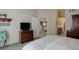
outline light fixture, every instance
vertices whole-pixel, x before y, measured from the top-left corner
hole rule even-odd
[[[48,25],[46,24],[48,23],[44,22],[41,24],[45,27]]]

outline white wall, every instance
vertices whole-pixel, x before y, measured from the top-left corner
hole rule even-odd
[[[6,28],[8,30],[9,34],[8,44],[10,44],[14,43],[19,42],[19,35],[20,27],[19,23],[22,22],[31,22],[31,17],[38,15],[37,14],[35,10],[29,9],[24,10],[26,9],[11,9],[13,10],[9,9],[2,9],[1,8],[0,13],[6,13],[8,16],[7,17],[12,19],[11,26],[3,26],[3,28]]]
[[[76,9],[72,12],[71,13],[69,9],[68,9],[66,10],[65,11],[65,22],[66,28],[64,29],[69,30],[70,30],[72,26],[72,15],[77,14],[79,14],[79,9]]]
[[[48,30],[47,28],[48,32],[47,34],[49,35],[53,35],[57,33],[56,26],[57,14],[57,10],[55,9],[39,9],[38,12],[38,17],[41,18],[48,18]]]
[[[25,9],[27,10],[23,9],[2,9],[1,8],[0,13],[6,13],[8,16],[7,17],[12,19],[11,26],[4,26],[6,27],[3,26],[2,28],[6,28],[7,31],[8,29],[9,35],[8,44],[10,44],[14,43],[19,42],[19,37],[20,25],[19,27],[20,24],[18,23],[23,22],[32,22],[32,17],[34,17],[38,16],[40,18],[45,18],[43,17],[48,18],[48,35],[51,35],[56,34],[56,22],[57,18],[56,20],[57,16],[56,18],[57,14],[57,10],[51,9],[44,9],[46,10],[42,9],[38,10],[34,9],[36,10],[32,9]]]

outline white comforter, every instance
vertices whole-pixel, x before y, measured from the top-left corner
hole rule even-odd
[[[57,36],[53,35],[55,36],[47,36],[43,38],[35,40],[25,45],[22,50],[78,50],[79,48],[79,40],[66,37],[61,37]]]

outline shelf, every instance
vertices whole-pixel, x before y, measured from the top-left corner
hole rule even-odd
[[[11,22],[12,20],[13,19],[4,18],[0,18],[0,22]]]

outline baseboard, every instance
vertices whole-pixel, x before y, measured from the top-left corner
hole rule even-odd
[[[15,42],[11,43],[7,43],[6,47],[11,45],[19,43],[20,42]],[[4,47],[3,43],[0,47]]]

